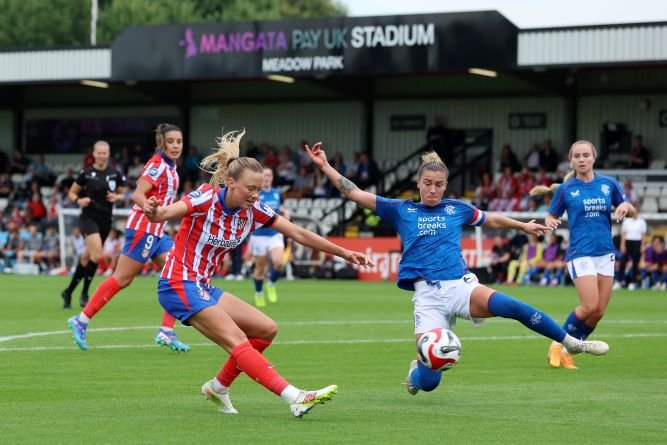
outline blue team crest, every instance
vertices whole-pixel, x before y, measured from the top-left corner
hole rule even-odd
[[[455,207],[452,205],[446,205],[443,210],[446,214],[451,215],[455,215]]]
[[[153,178],[157,177],[158,175],[158,169],[157,169],[153,167],[148,170],[148,175]]]
[[[193,199],[195,199],[201,196],[202,194],[201,192],[196,190],[188,194],[189,197]]]
[[[601,187],[601,190],[605,196],[608,196],[610,193],[610,189],[608,185],[607,184],[603,184]]]

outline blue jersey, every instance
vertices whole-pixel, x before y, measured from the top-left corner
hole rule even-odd
[[[259,196],[259,201],[265,204],[274,210],[278,214],[280,213],[280,209],[282,202],[280,191],[274,188],[267,191],[260,189]],[[261,228],[254,231],[252,235],[255,236],[271,236],[275,235],[279,233],[275,229],[267,228]]]
[[[400,236],[403,246],[403,255],[399,264],[398,287],[405,290],[414,290],[414,282],[417,278],[431,281],[459,279],[470,271],[462,256],[461,243],[463,225],[482,225],[486,219],[486,213],[463,201],[450,199],[443,199],[437,206],[431,207],[409,200],[398,200],[378,197],[376,201],[376,213],[382,218],[391,223]]]
[[[600,256],[614,252],[614,248],[611,233],[611,221],[612,207],[616,207],[627,200],[621,187],[615,179],[595,173],[594,179],[588,183],[575,178],[570,179],[559,186],[554,195],[549,212],[554,216],[560,217],[567,211],[570,234],[570,242],[566,257],[567,261],[586,256]]]

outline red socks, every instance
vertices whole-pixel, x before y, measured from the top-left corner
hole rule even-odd
[[[259,351],[254,348],[249,341],[240,344],[231,351],[230,359],[234,360],[239,368],[251,378],[269,390],[279,396],[289,384],[273,367]]]
[[[176,318],[172,316],[165,311],[163,317],[160,327],[170,328],[173,329],[175,324]]]
[[[92,319],[96,313],[100,311],[121,289],[119,284],[116,279],[112,276],[103,281],[98,287],[90,300],[82,311],[86,316]]]
[[[224,364],[216,378],[223,386],[229,387],[242,371],[237,365],[236,361],[230,356]],[[257,338],[249,338],[248,341],[254,349],[261,353],[272,344],[270,343],[272,342]]]

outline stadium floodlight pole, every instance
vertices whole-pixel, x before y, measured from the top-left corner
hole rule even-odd
[[[98,14],[98,0],[91,0],[91,23],[90,38],[90,42],[91,46],[96,46],[96,33]]]

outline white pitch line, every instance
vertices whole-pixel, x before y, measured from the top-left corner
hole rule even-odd
[[[380,324],[412,324],[411,320],[313,320],[311,321],[283,321],[278,323],[281,326],[340,325],[357,325]],[[16,340],[55,335],[70,334],[71,330],[59,330],[57,331],[50,331],[26,333],[0,337],[0,343]],[[156,325],[151,326],[114,327],[102,328],[89,328],[87,332],[108,332],[117,331],[146,330],[157,329]],[[626,324],[630,325],[635,324],[667,324],[667,320],[604,320],[603,324]],[[516,321],[507,319],[495,318],[487,319],[494,323],[501,322],[516,323]]]
[[[305,340],[279,341],[273,342],[273,345],[319,345],[342,344],[397,343],[413,343],[415,340],[408,338],[401,338],[399,339],[361,339],[339,340]],[[544,341],[545,337],[535,335],[533,336],[515,336],[461,337],[463,343],[470,341],[505,341],[538,340]],[[59,346],[45,347],[32,347],[0,348],[0,352],[9,352],[73,350],[78,350],[78,347],[68,346],[70,347]],[[615,334],[603,335],[595,338],[634,338],[667,337],[667,333],[634,333],[632,334]],[[123,345],[109,345],[93,346],[88,349],[133,349],[156,348],[155,344],[147,344]],[[190,343],[189,345],[195,347],[206,347],[217,346],[216,344],[208,342],[206,343]]]

